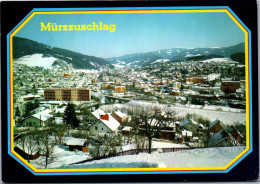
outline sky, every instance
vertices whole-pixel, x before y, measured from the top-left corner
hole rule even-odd
[[[34,16],[15,36],[26,38],[55,47],[67,49],[87,55],[105,58],[116,57],[128,54],[153,51],[164,49],[177,48],[193,48],[220,47],[231,46],[245,41],[244,33],[226,13],[136,13],[110,14],[105,14],[39,14]],[[48,22],[55,23],[58,25],[83,25],[92,24],[92,22],[107,24],[116,24],[115,32],[93,30],[77,31],[41,31],[41,23],[42,21],[46,26]]]

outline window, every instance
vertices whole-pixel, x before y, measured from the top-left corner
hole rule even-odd
[[[98,128],[99,127],[95,126],[95,130],[98,130]]]
[[[103,132],[103,127],[102,130]]]

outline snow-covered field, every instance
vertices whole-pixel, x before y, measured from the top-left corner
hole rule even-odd
[[[227,107],[219,106],[201,106],[197,105],[185,106],[178,105],[180,106],[173,105],[171,106],[166,108],[170,108],[174,110],[178,113],[177,116],[186,116],[186,114],[195,114],[203,116],[205,118],[209,119],[210,121],[214,121],[218,118],[223,124],[232,124],[235,122],[239,122],[245,124],[246,120],[246,114],[243,112],[241,112],[241,109],[236,109]],[[108,112],[116,108],[123,108],[123,107],[139,105],[144,106],[149,106],[154,105],[154,103],[148,102],[144,102],[130,101],[129,103],[123,104],[119,104],[105,105],[101,106],[101,109]],[[162,105],[162,104],[159,106],[166,107],[166,105]]]
[[[222,111],[217,110],[212,108],[212,110],[210,109],[199,109],[187,107],[172,107],[178,112],[178,116],[184,116],[189,113],[190,114],[195,114],[203,116],[203,117],[208,119],[211,121],[213,121],[217,119],[217,118],[224,124],[232,124],[235,122],[239,122],[245,124],[246,120],[246,115],[245,113],[241,113]]]
[[[246,148],[242,146],[240,147],[226,147],[208,148],[204,148],[189,150],[172,152],[164,153],[153,152],[152,154],[145,153],[141,153],[137,155],[133,155],[112,157],[111,158],[94,161],[84,163],[80,164],[68,165],[64,165],[60,168],[127,168],[150,167],[220,167],[226,165]]]
[[[46,68],[51,68],[54,61],[58,59],[54,57],[43,57],[43,54],[32,54],[34,55],[30,55],[24,56],[14,61],[15,62],[21,64],[26,64],[28,66],[38,66]]]

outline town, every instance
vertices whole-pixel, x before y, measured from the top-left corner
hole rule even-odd
[[[69,65],[54,65],[50,67],[30,66],[17,62],[13,63],[13,92],[14,150],[30,163],[37,168],[62,168],[66,167],[77,168],[77,164],[104,158],[142,153],[162,152],[174,152],[180,150],[187,150],[201,148],[246,146],[245,112],[246,106],[246,90],[245,65],[228,58],[213,58],[208,60],[194,61],[163,62],[159,60],[151,65],[126,68],[113,68],[105,67],[101,70],[78,70]],[[157,167],[155,164],[150,167]]]

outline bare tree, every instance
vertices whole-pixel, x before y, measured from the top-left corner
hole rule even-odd
[[[133,144],[135,145],[136,149],[140,151],[140,150],[147,149],[148,149],[148,147],[147,138],[143,137],[144,136],[135,135],[134,135],[133,139],[134,137]]]
[[[33,130],[35,131],[33,131],[21,136],[18,140],[18,143],[21,147],[24,152],[25,153],[23,157],[25,157],[25,158],[29,163],[30,161],[30,155],[33,155],[36,151],[40,150],[38,148],[38,131]]]
[[[18,139],[18,143],[21,147],[24,152],[25,152],[26,148],[26,139],[25,135],[23,135]],[[25,159],[29,160],[27,159],[29,159],[27,153],[25,156],[27,157]]]
[[[42,155],[45,157],[45,160],[43,164],[40,165],[44,165],[44,166],[46,169],[48,165],[53,162],[55,157],[54,156],[54,146],[56,145],[56,141],[53,139],[52,138],[52,133],[48,130],[44,130],[39,133],[39,141],[40,145],[39,146],[41,154]]]
[[[62,139],[64,136],[67,130],[67,127],[64,125],[55,125],[54,130],[54,135],[56,140],[59,145],[63,144],[62,143]]]
[[[139,106],[139,108],[135,108],[136,111],[133,113],[133,117],[134,121],[138,124],[139,127],[143,127],[144,129],[145,135],[147,136],[149,145],[149,153],[151,153],[152,143],[152,138],[155,138],[160,132],[163,127],[167,127],[169,124],[173,122],[174,118],[177,113],[173,110],[169,108],[161,106],[155,105],[151,105],[153,106]]]
[[[118,152],[124,150],[122,149],[123,143],[122,136],[119,134],[111,134],[109,135],[105,134],[104,137],[98,136],[96,140],[97,144],[90,150],[90,155],[94,158],[109,155],[114,155]]]
[[[29,155],[33,155],[37,150],[38,152],[38,134],[35,132],[30,133],[29,135],[27,135],[25,139],[26,139],[25,143],[27,150],[27,154]],[[29,159],[29,156],[27,156],[28,163],[29,161],[30,163]]]

